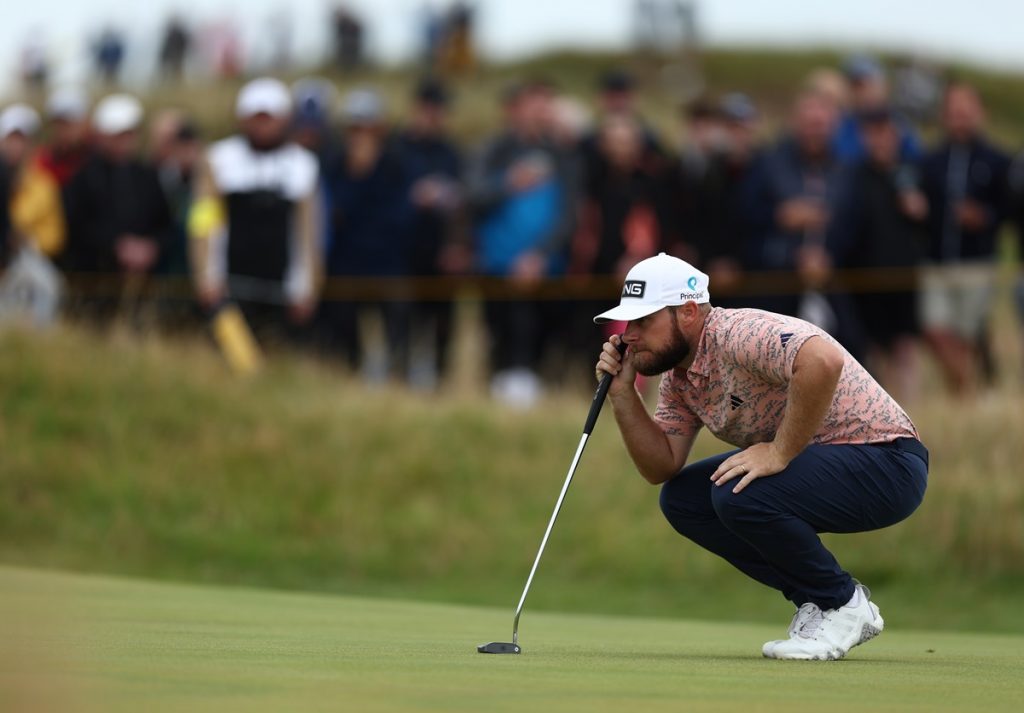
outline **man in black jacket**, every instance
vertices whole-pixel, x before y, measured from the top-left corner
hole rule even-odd
[[[95,317],[110,317],[116,304],[115,299],[135,298],[172,236],[173,220],[155,168],[138,157],[139,131],[144,111],[138,100],[128,94],[116,94],[107,97],[97,105],[93,118],[93,126],[96,136],[96,152],[67,186],[66,197],[69,232],[68,251],[68,268],[74,272]]]
[[[980,99],[972,86],[954,83],[946,91],[943,118],[946,140],[922,159],[922,185],[930,207],[928,246],[929,268],[924,275],[922,315],[926,338],[937,356],[949,386],[957,393],[971,392],[974,384],[980,342],[991,310],[997,234],[1005,215],[1009,158],[999,149],[988,143],[983,134],[984,112]]]

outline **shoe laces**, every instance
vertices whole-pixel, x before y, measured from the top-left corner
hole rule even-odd
[[[824,614],[818,606],[812,603],[805,603],[797,613],[798,618],[801,613],[805,613],[803,620],[795,631],[795,635],[804,638],[812,639],[824,620]]]

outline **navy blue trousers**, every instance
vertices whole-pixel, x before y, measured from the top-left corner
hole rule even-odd
[[[854,533],[887,527],[908,517],[921,503],[927,485],[928,455],[923,445],[915,439],[900,439],[890,444],[856,445],[810,445],[780,473],[755,480],[738,494],[731,492],[739,477],[718,487],[709,480],[718,465],[736,451],[731,451],[688,465],[662,487],[660,500],[663,513],[677,532],[724,559],[750,577],[777,590],[797,606],[810,601],[827,610],[846,604],[854,593],[854,582],[819,538],[819,533]]]

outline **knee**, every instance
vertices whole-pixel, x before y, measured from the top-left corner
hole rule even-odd
[[[732,493],[731,483],[722,486],[713,488],[711,499],[713,509],[720,520],[728,526],[760,518],[764,513],[764,509],[750,498],[747,492]]]
[[[714,516],[713,511],[710,509],[706,494],[702,498],[694,493],[692,488],[688,487],[685,478],[681,475],[668,481],[662,486],[659,501],[661,511],[670,524],[679,532],[685,535],[693,525]]]

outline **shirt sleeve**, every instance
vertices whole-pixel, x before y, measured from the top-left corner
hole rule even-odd
[[[726,332],[718,351],[723,359],[733,361],[736,366],[770,383],[780,385],[788,383],[792,377],[793,362],[801,346],[811,337],[825,335],[812,325],[800,320],[772,315],[763,315],[739,321]]]
[[[659,396],[653,419],[666,435],[675,436],[694,436],[702,426],[701,420],[685,402],[675,382],[675,375],[671,372],[667,372],[662,378],[659,388]]]

